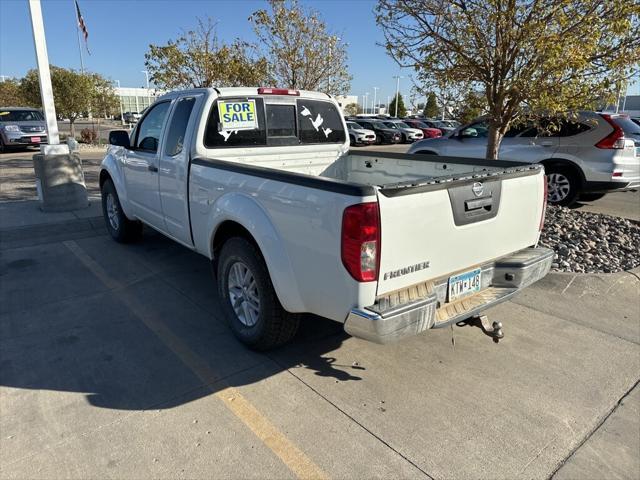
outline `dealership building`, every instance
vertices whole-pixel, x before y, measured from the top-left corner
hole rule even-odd
[[[117,87],[114,90],[120,101],[122,112],[141,112],[150,105],[163,93],[155,89],[139,88]]]

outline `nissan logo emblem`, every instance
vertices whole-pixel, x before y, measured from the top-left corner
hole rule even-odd
[[[480,197],[483,193],[483,184],[479,182],[475,182],[472,187],[472,191],[476,197]]]

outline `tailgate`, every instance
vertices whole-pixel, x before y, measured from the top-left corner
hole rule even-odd
[[[379,278],[377,292],[378,296],[438,277],[472,269],[480,264],[536,244],[538,239],[544,192],[544,170],[536,164],[487,175],[475,175],[471,177],[445,178],[423,184],[383,186],[378,193],[381,228],[381,246]]]

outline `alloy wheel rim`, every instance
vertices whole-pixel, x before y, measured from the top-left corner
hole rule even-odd
[[[238,319],[244,326],[251,327],[255,325],[259,320],[260,304],[260,299],[256,281],[252,272],[246,264],[242,262],[235,262],[231,267],[229,271],[227,284],[230,302]]]
[[[106,199],[106,204],[107,214],[111,227],[115,230],[119,230],[119,225],[118,208],[115,199],[111,193],[108,193]]]
[[[548,180],[548,201],[555,203],[559,202],[565,199],[569,195],[570,191],[570,183],[567,177],[562,174],[558,173],[552,173],[547,176]]]

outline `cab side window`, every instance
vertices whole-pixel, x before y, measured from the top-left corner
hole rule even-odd
[[[166,101],[153,106],[146,116],[142,119],[137,131],[135,149],[153,153],[157,152],[163,125],[164,125],[171,102]]]
[[[182,152],[185,138],[186,131],[189,120],[195,101],[195,97],[184,97],[179,99],[176,105],[168,131],[164,151],[166,156],[175,156]]]

